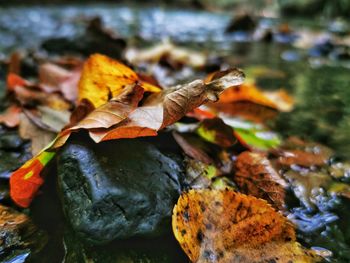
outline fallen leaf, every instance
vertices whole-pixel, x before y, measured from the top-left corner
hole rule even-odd
[[[242,116],[248,119],[259,122],[274,118],[280,110],[284,112],[293,110],[294,99],[283,90],[265,92],[267,91],[262,91],[253,83],[248,83],[225,90],[220,96],[220,100],[215,104],[209,106],[221,112],[224,112],[228,114]],[[210,76],[208,80],[213,76]]]
[[[198,138],[195,137],[189,134],[182,134],[175,132],[173,132],[174,139],[175,139],[178,144],[187,155],[198,161],[202,162],[206,164],[212,164],[214,163],[213,159],[209,156],[207,152],[209,151],[208,148],[204,142]]]
[[[109,101],[108,103],[104,104],[92,111],[78,123],[64,130],[59,134],[57,139],[54,144],[55,148],[62,146],[66,141],[69,137],[71,133],[80,129],[86,129],[90,130],[90,136],[94,139],[94,134],[97,129],[105,128],[106,129],[116,125],[126,120],[131,115],[133,111],[137,110],[138,103],[139,103],[143,96],[144,90],[143,88],[136,84],[126,86],[119,95]],[[138,132],[137,127],[130,132]],[[125,129],[125,136],[127,136],[127,132]],[[145,117],[141,121],[147,120]],[[148,119],[149,122],[153,120]]]
[[[81,68],[79,64],[76,68],[70,71],[67,70],[57,65],[50,63],[46,63],[39,66],[39,75],[40,87],[46,92],[50,93],[59,91],[63,94],[66,99],[72,102],[76,102],[78,95],[78,84],[81,74]]]
[[[157,131],[166,127],[174,123],[191,111],[195,108],[208,101],[216,101],[220,93],[227,88],[242,83],[244,79],[243,73],[236,69],[227,70],[224,75],[217,79],[212,80],[212,82],[206,84],[201,80],[196,80],[190,83],[169,88],[158,93],[151,94],[135,111],[131,112],[127,119],[115,126],[107,129],[95,129],[89,131],[90,137],[96,142],[114,139],[127,138],[132,138],[144,136],[153,136],[157,135]]]
[[[187,65],[193,67],[201,67],[205,65],[207,58],[203,53],[198,52],[184,48],[178,47],[173,44],[169,41],[165,41],[150,48],[145,49],[141,50],[134,48],[130,48],[126,51],[125,56],[127,60],[131,63],[135,65],[139,65],[141,63],[158,63],[163,60],[167,60],[168,63],[174,67],[172,68],[178,68]]]
[[[332,182],[334,183],[331,183],[327,190],[329,192],[327,193],[339,195],[347,198],[350,199],[350,185],[345,183],[336,182]]]
[[[21,114],[20,119],[19,130],[19,134],[21,138],[30,140],[31,142],[31,152],[33,156],[37,155],[40,151],[54,139],[56,135],[54,132],[45,130],[42,129],[33,123],[25,114]]]
[[[70,116],[71,114],[69,111],[65,110],[56,110],[46,106],[37,106],[37,108],[35,109],[23,109],[23,111],[28,118],[39,128],[49,131],[53,133],[57,133],[61,131],[63,127],[65,127],[69,121]]]
[[[278,209],[283,209],[285,205],[285,191],[287,184],[284,180],[274,168],[264,154],[260,153],[246,151],[242,153],[237,157],[236,164],[236,172],[234,176],[234,181],[243,192],[265,200]]]
[[[12,174],[10,178],[10,195],[12,199],[15,203],[21,207],[28,207],[32,201],[41,185],[45,182],[44,181],[40,174],[42,170],[49,161],[54,157],[56,153],[47,151],[44,148],[38,155],[33,158],[29,160]]]
[[[17,100],[24,106],[31,106],[44,105],[57,110],[67,110],[71,108],[71,104],[69,103],[58,94],[54,93],[50,94],[48,94],[42,91],[37,88],[34,88],[30,86],[22,86],[16,85],[13,90],[15,94]]]
[[[99,54],[94,54],[85,62],[79,84],[79,91],[78,100],[87,99],[91,101],[96,108],[104,104],[112,98],[117,96],[127,85],[133,85],[137,83],[144,88],[145,91],[155,92],[159,92],[160,88],[146,82],[140,81],[136,73],[130,69],[130,68],[123,64],[106,56]]]
[[[206,119],[201,122],[196,130],[196,133],[203,139],[207,141],[218,145],[225,148],[225,147],[229,147],[233,145],[236,141],[236,140],[233,133],[233,129],[229,126],[224,123],[220,118],[213,118],[211,119]]]
[[[211,186],[211,180],[219,175],[220,175],[220,171],[213,165],[208,164],[201,162],[201,161],[189,158],[186,158],[185,161],[186,164],[184,180],[184,184],[188,185],[191,189],[198,189],[207,188]]]
[[[21,108],[15,105],[12,105],[8,108],[7,108],[5,112],[1,114],[0,115],[0,123],[2,123],[8,127],[13,128],[13,127],[17,127],[19,125],[20,119]]]
[[[29,82],[22,78],[18,75],[13,73],[9,73],[7,76],[7,88],[9,91],[13,91],[16,86],[25,86],[29,84]]]
[[[265,151],[277,148],[281,144],[281,140],[279,136],[274,132],[267,130],[263,125],[255,123],[239,118],[233,118],[223,114],[219,114],[220,118],[222,118],[225,123],[233,128],[235,137],[237,138],[241,145],[250,150]]]
[[[281,151],[278,160],[280,164],[288,166],[294,165],[298,165],[308,167],[315,165],[316,166],[324,166],[327,162],[328,161],[330,156],[326,156],[318,153],[307,152],[302,150],[289,150],[285,151]]]
[[[229,189],[219,190],[199,189],[201,190],[191,190],[182,194],[173,210],[172,225],[174,234],[183,249],[192,262],[297,262],[316,262],[318,258],[313,252],[303,248],[296,241],[294,229],[291,223],[263,200],[241,194]]]

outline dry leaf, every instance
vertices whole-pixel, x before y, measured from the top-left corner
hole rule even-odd
[[[247,262],[316,262],[317,258],[312,251],[308,251],[295,242],[295,234],[294,229],[290,222],[263,200],[241,194],[231,190],[216,190],[202,189],[200,190],[191,190],[181,195],[173,211],[172,225],[175,236],[181,246],[192,262]]]
[[[204,142],[198,138],[188,134],[182,134],[175,132],[173,132],[174,139],[175,139],[178,144],[186,154],[196,160],[204,163],[205,164],[213,164],[214,162],[212,158],[207,154],[208,150]]]
[[[264,154],[245,151],[237,157],[236,164],[236,172],[234,178],[234,180],[238,186],[243,192],[266,200],[275,207],[279,209],[283,209],[285,204],[285,189],[287,184],[273,167]]]
[[[243,82],[244,76],[242,72],[236,69],[232,69],[219,78],[214,80],[210,83],[204,84],[202,80],[196,80],[190,83],[169,88],[161,92],[152,94],[145,100],[143,104],[130,114],[127,119],[115,126],[108,129],[102,129],[90,130],[89,134],[92,139],[97,142],[113,139],[126,138],[132,138],[144,136],[153,136],[157,135],[157,131],[166,127],[174,123],[191,111],[195,108],[208,101],[216,101],[220,93],[225,89],[232,86],[237,85]]]
[[[176,68],[186,65],[193,67],[201,67],[205,65],[207,59],[205,55],[201,53],[183,48],[178,47],[168,41],[165,41],[153,47],[143,50],[139,50],[134,48],[130,48],[126,51],[125,56],[127,60],[131,63],[135,65],[142,63],[157,63],[165,59],[172,65]]]
[[[12,128],[18,126],[20,121],[20,118],[21,108],[15,105],[12,105],[8,108],[7,108],[5,112],[1,114],[0,115],[0,123],[2,123],[8,127]]]
[[[78,83],[81,75],[81,71],[80,66],[76,66],[75,70],[69,71],[61,67],[51,63],[44,63],[39,68],[39,74],[40,86],[44,91],[49,93],[53,92],[58,91],[62,93],[66,99],[72,102],[76,102],[78,95]]]
[[[241,116],[253,121],[262,122],[275,117],[279,111],[291,111],[293,107],[294,101],[285,91],[281,90],[274,92],[263,92],[253,83],[245,84],[228,89],[220,95],[220,100],[215,104],[209,105],[218,111],[227,113],[228,114]],[[211,79],[215,75],[211,75],[207,81]]]
[[[133,85],[137,83],[143,87],[145,91],[155,92],[159,92],[160,88],[148,83],[140,81],[136,73],[130,69],[130,68],[123,64],[106,56],[98,54],[93,54],[85,63],[83,69],[81,78],[79,82],[79,95],[78,97],[79,101],[83,99],[88,99],[93,103],[94,107],[98,107],[104,104],[112,98],[116,96],[128,85]]]
[[[21,113],[20,119],[19,130],[19,134],[21,138],[31,140],[31,152],[33,156],[37,155],[38,153],[54,139],[56,135],[54,132],[47,131],[40,128],[31,121],[26,115],[22,114]]]

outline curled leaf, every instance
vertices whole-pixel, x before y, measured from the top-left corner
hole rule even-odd
[[[126,120],[113,127],[106,129],[102,129],[90,130],[90,136],[96,142],[113,139],[126,138],[132,138],[144,136],[153,136],[157,135],[158,130],[162,129],[174,123],[191,111],[202,104],[208,101],[216,101],[220,93],[227,88],[242,83],[244,79],[243,73],[235,68],[227,71],[219,78],[205,84],[202,80],[196,80],[190,83],[169,88],[161,92],[151,94],[143,103],[143,104],[130,114]]]

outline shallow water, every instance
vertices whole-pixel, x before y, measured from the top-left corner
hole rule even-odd
[[[0,8],[0,57],[7,56],[10,52],[19,48],[25,48],[36,47],[45,39],[53,37],[72,37],[84,30],[84,19],[97,15],[102,17],[106,26],[115,30],[125,37],[138,36],[151,42],[156,42],[165,38],[170,38],[176,42],[195,47],[206,52],[211,52],[226,57],[231,66],[250,67],[260,65],[285,72],[286,77],[281,79],[275,78],[264,78],[259,80],[258,84],[267,89],[285,88],[295,96],[297,106],[293,112],[281,114],[277,121],[273,125],[282,135],[296,135],[312,140],[321,142],[335,149],[338,156],[344,159],[350,159],[350,78],[349,69],[342,64],[335,62],[315,67],[315,63],[311,65],[305,51],[297,50],[300,59],[296,61],[286,61],[282,57],[288,55],[287,51],[297,51],[288,44],[268,43],[248,43],[246,36],[239,34],[225,35],[224,30],[230,19],[229,14],[214,14],[202,11],[157,8],[146,6],[125,7],[113,5],[90,5],[88,6],[69,6],[65,7],[51,6],[18,7]],[[339,262],[347,262],[350,258],[350,233],[345,232],[347,214],[344,208],[350,205],[338,199],[326,201],[330,206],[321,214],[296,208],[294,215],[296,220],[305,231],[300,234],[306,244],[313,246],[321,246],[339,251]],[[0,97],[4,92],[3,75],[0,75]],[[266,23],[275,23],[275,20],[267,20]]]

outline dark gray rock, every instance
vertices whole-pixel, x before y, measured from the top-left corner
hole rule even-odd
[[[151,144],[132,139],[133,140],[120,140],[97,144],[91,143],[71,143],[65,147],[58,159],[58,176],[59,194],[62,200],[64,212],[68,221],[76,232],[86,240],[96,244],[106,243],[115,239],[122,239],[137,236],[156,236],[171,230],[170,220],[173,207],[176,202],[180,192],[180,181],[181,169],[178,163],[164,154]]]

